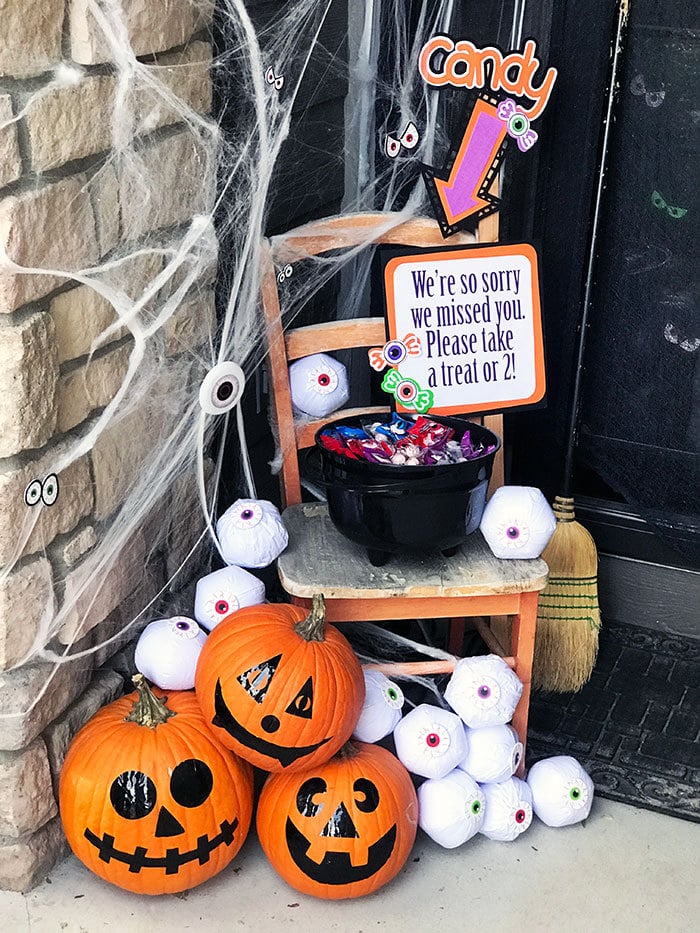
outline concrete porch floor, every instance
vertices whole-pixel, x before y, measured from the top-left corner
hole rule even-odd
[[[697,928],[700,906],[697,851],[700,838],[696,824],[598,798],[586,823],[563,829],[550,829],[538,821],[514,843],[496,843],[479,835],[457,851],[440,849],[420,831],[411,857],[397,879],[374,895],[353,901],[321,901],[299,894],[284,883],[266,861],[253,832],[231,867],[204,885],[179,896],[137,897],[110,886],[93,876],[72,856],[51,872],[50,877],[29,894],[0,893],[0,927],[6,932],[87,933],[111,929],[126,933],[207,929],[211,931],[254,930],[258,933],[294,929],[359,933],[382,929],[396,933],[415,929],[515,931],[563,931],[573,933],[692,931]]]

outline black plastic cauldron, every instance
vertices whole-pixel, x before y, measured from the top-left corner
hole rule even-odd
[[[459,418],[430,416],[434,420],[453,427],[456,441],[469,429],[473,446],[495,447],[488,453],[470,461],[428,466],[405,466],[380,464],[348,458],[324,448],[319,439],[321,433],[337,425],[361,426],[370,423],[368,416],[362,415],[327,423],[315,434],[316,447],[320,452],[322,473],[331,520],[342,534],[367,548],[369,559],[376,567],[384,564],[393,552],[404,549],[423,551],[437,549],[449,556],[479,527],[485,505],[487,488],[500,438],[485,427]]]

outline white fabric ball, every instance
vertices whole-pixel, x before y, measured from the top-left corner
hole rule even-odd
[[[522,682],[508,666],[503,659],[496,655],[487,655],[467,658],[459,660],[445,690],[445,698],[449,704],[468,726],[475,728],[504,724],[510,721],[520,698],[523,688]]]
[[[397,756],[408,770],[420,776],[439,779],[455,768],[464,756],[466,748],[463,726],[458,717],[450,711],[428,704],[421,704],[407,714],[394,728],[394,738]]]
[[[379,671],[368,670],[364,672],[365,688],[365,699],[360,716],[353,733],[354,737],[363,742],[374,743],[391,733],[401,718],[404,699],[403,693],[399,687]]]
[[[480,785],[486,799],[485,816],[480,832],[492,840],[508,842],[513,841],[531,825],[533,813],[532,796],[528,783],[514,777],[503,782]]]
[[[250,499],[238,499],[217,521],[216,530],[223,558],[227,564],[251,568],[259,568],[266,567],[282,553],[288,544],[288,535],[278,510],[274,504],[266,500]]]
[[[523,747],[515,730],[510,725],[497,725],[476,729],[465,727],[467,753],[458,766],[480,783],[497,783],[508,779],[516,770],[523,756]]]
[[[138,671],[154,684],[162,689],[171,690],[188,690],[194,687],[195,671],[201,650],[206,640],[206,634],[191,618],[176,616],[168,619],[161,619],[150,623],[143,631],[138,640],[135,651],[135,664]]]
[[[199,579],[196,586],[194,608],[195,619],[209,632],[227,616],[241,608],[263,603],[265,599],[265,584],[248,571],[236,566],[226,566]]]
[[[494,555],[502,559],[530,559],[539,557],[552,536],[556,526],[556,518],[552,509],[541,491],[535,487],[515,486],[502,486],[496,490],[487,504],[481,519],[480,529]]]
[[[342,363],[322,352],[295,361],[289,368],[290,389],[293,406],[298,412],[314,417],[323,417],[345,405],[349,397],[349,391],[346,367]]]
[[[471,777],[464,772],[457,769],[438,779],[428,779],[417,790],[419,806],[419,825],[428,836],[444,848],[454,848],[461,845],[475,835],[480,829],[483,823],[485,811],[485,797],[478,785]]]
[[[594,785],[592,779],[577,760],[570,756],[556,756],[536,762],[530,769],[526,780],[532,793],[534,810],[539,819],[551,827],[561,827],[579,822],[587,818],[591,809],[594,793]]]

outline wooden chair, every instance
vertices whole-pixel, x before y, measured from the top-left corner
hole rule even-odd
[[[543,560],[499,560],[493,556],[479,531],[473,534],[454,556],[397,554],[384,568],[372,567],[363,548],[347,540],[332,525],[325,502],[302,503],[298,451],[313,446],[315,432],[328,418],[294,425],[287,363],[310,354],[381,345],[386,341],[384,317],[324,323],[283,332],[275,268],[332,250],[352,248],[369,241],[422,247],[445,245],[437,223],[426,218],[402,222],[391,214],[361,214],[327,219],[298,228],[263,244],[263,272],[262,297],[268,330],[270,379],[282,455],[281,486],[286,508],[282,516],[289,533],[290,545],[277,561],[281,584],[297,604],[310,606],[313,593],[324,593],[328,621],[388,621],[414,619],[451,619],[449,651],[460,652],[466,618],[471,618],[490,650],[504,657],[525,686],[512,722],[524,746],[526,738],[538,595],[547,583],[547,567]],[[457,657],[450,661],[437,660],[376,665],[388,675],[446,673],[454,669]],[[510,652],[503,649],[483,617],[514,616]],[[332,419],[368,412],[380,414],[389,411],[389,406],[333,412]],[[497,433],[502,433],[500,416],[483,421]],[[502,484],[502,461],[494,465],[495,484]],[[450,244],[474,240],[459,234],[450,239]]]

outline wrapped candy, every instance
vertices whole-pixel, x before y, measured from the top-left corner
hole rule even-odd
[[[364,742],[374,743],[391,733],[401,718],[404,699],[403,693],[399,687],[379,671],[364,670],[365,698],[361,713],[353,733],[354,738]]]
[[[417,790],[419,806],[419,825],[427,835],[444,848],[454,848],[461,845],[478,833],[484,821],[485,811],[485,798],[483,792],[472,778],[464,772],[457,769],[440,778],[426,780]]]
[[[427,704],[421,704],[408,713],[394,728],[394,739],[397,756],[408,770],[423,777],[434,778],[442,777],[455,768],[466,752],[466,745],[462,723],[456,715],[447,710]]]
[[[236,566],[227,566],[198,579],[195,592],[194,615],[200,625],[208,631],[212,630],[219,622],[240,608],[259,604],[265,601],[265,584],[248,571]]]
[[[514,729],[508,725],[496,725],[476,729],[465,727],[467,752],[458,767],[466,772],[479,783],[496,783],[506,780],[513,775],[522,759],[523,747]]]
[[[520,698],[523,688],[522,683],[504,661],[498,655],[487,655],[461,659],[457,664],[445,691],[445,698],[449,704],[467,725],[473,728],[504,724],[510,721]]]
[[[514,777],[503,782],[484,784],[481,787],[486,802],[484,819],[480,832],[492,840],[509,842],[514,840],[531,825],[533,812],[531,791],[527,783]]]
[[[147,625],[139,637],[135,651],[135,663],[137,670],[156,686],[166,690],[193,690],[195,671],[199,656],[206,639],[206,633],[191,619],[179,616],[173,618],[156,620]]]
[[[588,817],[592,804],[594,793],[593,781],[577,760],[570,756],[556,756],[539,761],[530,768],[527,778],[527,782],[532,794],[534,811],[538,818],[550,827],[560,827],[580,822]]]
[[[270,501],[253,499],[239,499],[218,519],[216,526],[216,530],[223,558],[227,564],[250,568],[259,568],[266,567],[282,553],[288,544],[288,535],[277,508]]]
[[[552,536],[556,526],[556,519],[552,509],[541,491],[533,487],[515,486],[502,486],[496,490],[486,506],[480,524],[480,528],[484,537],[495,556],[502,559],[530,559],[539,557]]]
[[[326,354],[319,353],[294,361],[289,368],[289,377],[292,402],[295,409],[303,414],[318,418],[323,417],[340,408],[348,401],[349,391],[346,367],[342,363]]]

